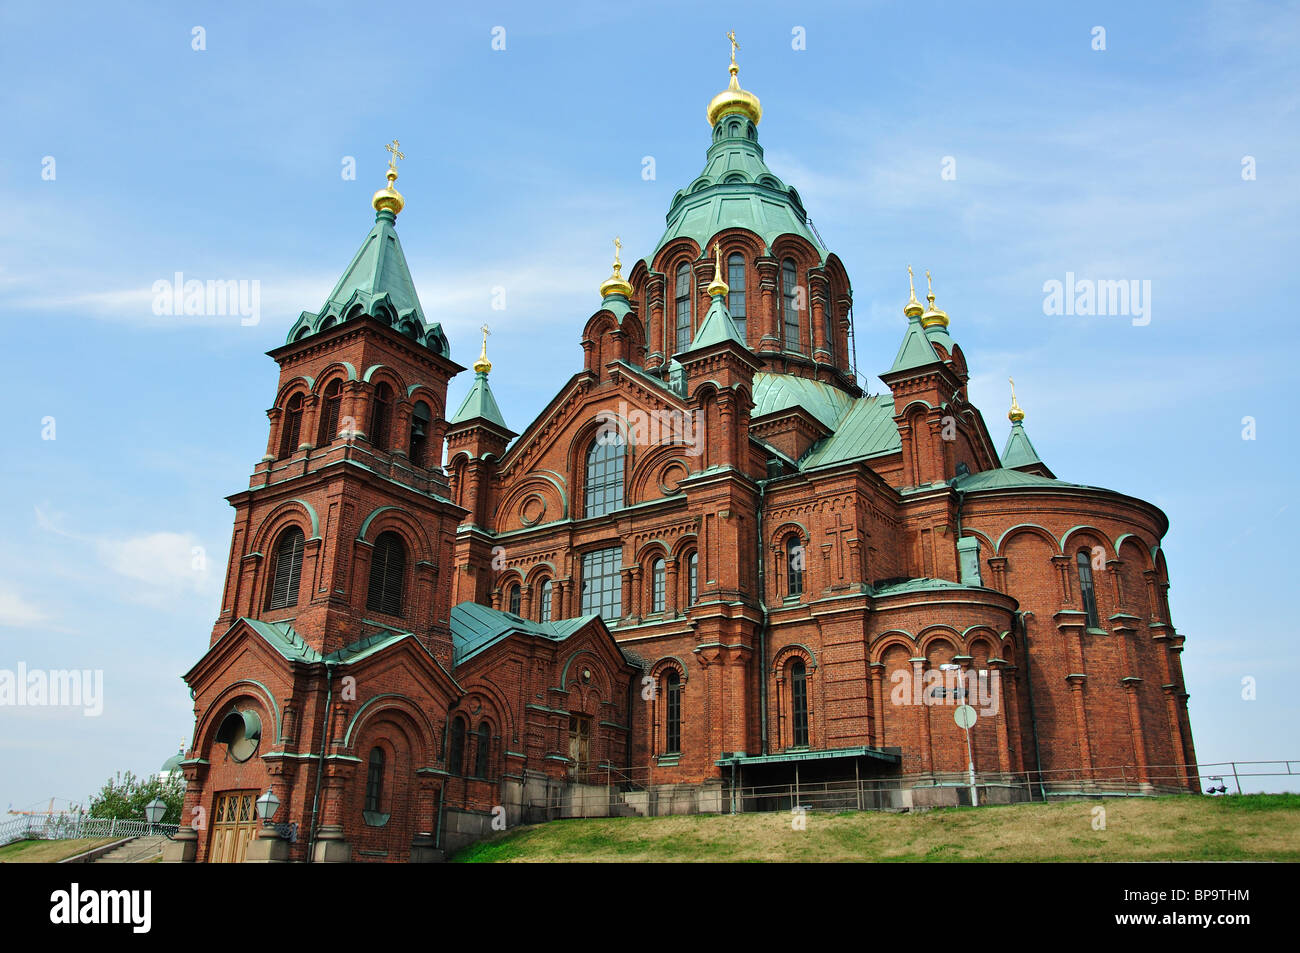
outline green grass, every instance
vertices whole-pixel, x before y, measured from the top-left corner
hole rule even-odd
[[[721,861],[1034,862],[1232,860],[1300,861],[1300,794],[1219,797],[1187,796],[1072,801],[936,810],[912,814],[849,813],[806,815],[806,830],[794,830],[789,814],[693,815],[653,818],[577,819],[527,826],[469,846],[452,859],[456,862],[700,862]],[[1105,809],[1105,829],[1095,828],[1097,806]]]
[[[19,841],[0,847],[0,863],[55,863],[105,844],[111,843],[119,838],[80,838],[61,840],[27,840]]]

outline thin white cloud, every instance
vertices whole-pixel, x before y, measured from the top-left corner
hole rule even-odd
[[[0,586],[0,627],[24,628],[42,623],[48,618],[47,614],[12,588]]]

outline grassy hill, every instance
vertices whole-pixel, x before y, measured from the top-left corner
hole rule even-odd
[[[1213,797],[1195,796],[1093,800],[934,810],[917,814],[853,813],[806,815],[806,830],[794,830],[791,814],[693,815],[657,818],[575,819],[522,827],[465,849],[452,859],[457,862],[615,862],[994,861],[1210,861],[1243,860],[1300,861],[1300,794]],[[1104,829],[1095,829],[1096,808],[1104,808]]]
[[[81,838],[60,840],[27,840],[19,841],[0,847],[0,863],[18,862],[23,863],[55,863],[105,844],[111,843],[119,838]]]

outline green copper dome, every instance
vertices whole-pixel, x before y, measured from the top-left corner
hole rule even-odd
[[[668,227],[655,248],[655,253],[671,241],[684,237],[692,239],[701,249],[721,230],[734,227],[744,228],[758,235],[768,246],[782,234],[794,234],[804,238],[820,251],[823,261],[828,254],[809,227],[807,214],[795,189],[787,186],[766,166],[754,123],[743,115],[725,114],[713,126],[713,143],[707,151],[705,169],[690,185],[675,195],[666,217]]]

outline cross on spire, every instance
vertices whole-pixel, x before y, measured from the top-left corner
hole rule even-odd
[[[396,171],[395,160],[403,160],[407,157],[403,153],[399,151],[399,143],[395,137],[392,142],[384,147],[391,154],[388,164],[390,169]]]
[[[731,48],[731,63],[734,67],[736,64],[736,60],[735,56],[736,52],[739,47],[738,43],[736,39],[736,35],[734,31],[729,31],[726,35],[730,42]]]

